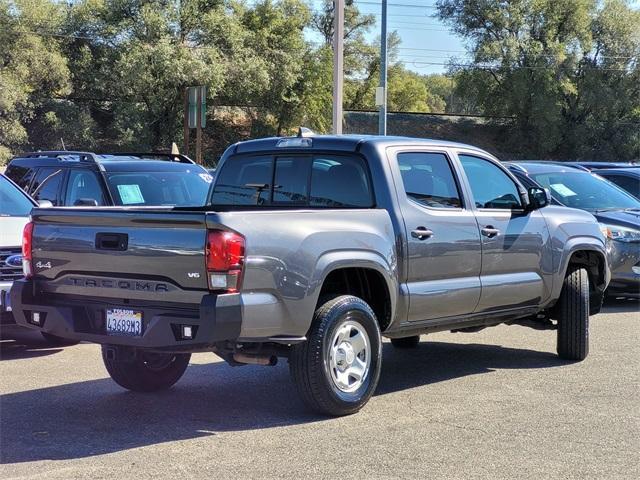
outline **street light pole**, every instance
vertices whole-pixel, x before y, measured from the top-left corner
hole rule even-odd
[[[334,36],[333,41],[334,59],[333,82],[333,134],[342,134],[343,108],[343,53],[344,31],[344,0],[334,0]]]
[[[382,0],[381,29],[380,65],[380,85],[377,92],[376,101],[379,107],[379,126],[378,131],[379,135],[387,135],[387,65],[388,61],[387,46],[387,0]]]

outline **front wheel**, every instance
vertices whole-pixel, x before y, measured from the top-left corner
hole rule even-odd
[[[338,416],[356,413],[366,404],[374,392],[379,380],[381,368],[381,334],[375,315],[367,303],[358,297],[343,295],[328,300],[317,308],[306,342],[293,347],[289,358],[291,376],[299,391],[303,400],[312,410],[325,415]]]
[[[568,272],[565,278],[558,305],[557,353],[561,358],[579,361],[583,360],[588,356],[589,346],[588,330],[589,324],[589,281],[587,271],[583,268],[572,267]]]
[[[124,349],[117,350],[102,344],[102,356],[104,364],[109,374],[114,381],[125,389],[141,392],[149,392],[167,389],[176,383],[183,375],[188,365],[191,354],[170,354],[151,352],[146,352],[141,350],[135,351],[131,350],[125,353]]]

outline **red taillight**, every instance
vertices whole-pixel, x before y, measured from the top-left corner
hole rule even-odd
[[[212,290],[224,290],[230,292],[237,292],[240,288],[241,283],[245,252],[245,240],[243,236],[233,232],[222,231],[218,230],[210,230],[207,235],[206,256],[206,265],[209,288]]]
[[[23,272],[25,277],[29,278],[33,275],[32,268],[32,242],[33,230],[34,226],[33,222],[28,222],[25,226],[23,230],[22,244],[22,248]]]

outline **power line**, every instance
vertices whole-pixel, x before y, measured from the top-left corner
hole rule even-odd
[[[23,30],[15,33],[20,34],[28,34],[46,37],[65,38],[89,40],[99,42],[103,42],[107,39],[99,37],[73,34],[68,33],[48,32],[27,30]],[[398,50],[420,51],[433,52],[441,52],[455,54],[454,53],[471,55],[472,53],[461,50],[438,49],[411,47],[397,47]],[[631,55],[627,56],[621,55],[602,55],[597,58],[604,59],[633,60],[640,59],[640,55]],[[218,49],[214,46],[197,45],[180,45],[190,49]],[[531,55],[526,55],[530,58],[558,58],[558,56],[553,54],[535,54]],[[624,69],[609,69],[613,71],[627,71]],[[552,68],[550,67],[530,67],[533,68]],[[433,29],[423,29],[426,31],[433,31]],[[582,58],[586,57],[584,54]],[[313,42],[308,42],[312,44]]]
[[[446,66],[464,68],[475,68],[483,70],[489,70],[494,71],[506,68],[501,66],[484,65],[479,63],[454,63],[456,62],[448,63],[436,62],[416,61],[411,62],[402,62],[405,63],[411,63],[416,68],[427,68],[429,66]],[[543,66],[513,66],[512,70],[555,70],[557,67]],[[593,67],[586,70],[610,71],[625,72],[629,72],[628,69],[619,68]],[[420,67],[417,65],[426,65],[427,67]]]
[[[430,9],[436,10],[438,6],[432,5],[418,5],[414,4],[396,3],[389,3],[386,5],[391,6],[407,8]],[[352,3],[359,5],[366,5],[381,6],[381,3],[371,1],[367,0],[357,0]]]

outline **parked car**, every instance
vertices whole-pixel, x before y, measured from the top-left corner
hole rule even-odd
[[[571,161],[569,162],[565,162],[567,165],[579,167],[591,171],[603,169],[616,168],[627,168],[636,167],[640,166],[634,162],[614,162],[592,161]]]
[[[597,170],[597,174],[615,184],[638,199],[640,199],[640,167],[635,167],[633,168],[627,168],[603,169]]]
[[[202,206],[213,179],[209,173],[186,156],[173,154],[139,153],[99,154],[88,152],[60,151],[44,151],[23,154],[11,160],[6,170],[6,175],[38,201],[47,199],[55,206],[136,206],[159,205]]]
[[[183,375],[192,352],[213,351],[231,364],[275,365],[279,357],[288,358],[292,377],[307,405],[329,416],[356,413],[372,396],[380,376],[383,334],[398,348],[417,346],[420,334],[448,330],[468,332],[503,323],[557,330],[557,352],[562,359],[583,360],[588,354],[588,316],[598,312],[609,277],[605,239],[592,214],[580,210],[549,206],[547,191],[538,187],[526,190],[500,162],[482,150],[462,144],[397,137],[303,136],[244,141],[225,150],[206,208],[38,209],[25,229],[25,279],[16,283],[11,296],[19,324],[70,338],[100,343],[107,371],[118,384],[130,390],[147,391],[169,388]]]
[[[9,293],[14,281],[23,277],[22,262],[22,239],[24,226],[28,223],[30,212],[38,204],[9,179],[0,172],[0,324],[5,330],[8,325],[15,325],[11,306]],[[52,344],[64,344],[75,343],[55,336],[43,331],[42,335]],[[44,202],[42,206],[51,206],[50,202]]]
[[[14,322],[8,295],[13,282],[23,276],[22,267],[22,235],[24,227],[29,221],[29,214],[36,203],[10,180],[0,173],[0,325],[13,324]]]
[[[614,295],[640,295],[640,201],[615,185],[598,175],[570,167],[563,167],[547,163],[527,162],[510,163],[510,169],[526,187],[544,187],[550,190],[553,200],[557,204],[585,210],[591,213],[598,219],[604,232],[610,240],[610,260],[612,272],[612,280],[607,293]]]

